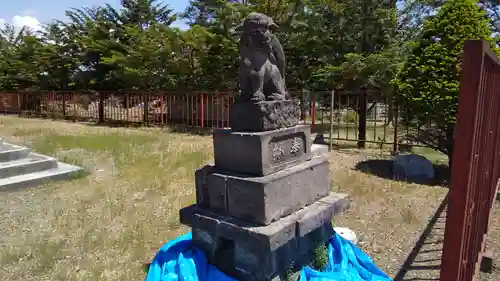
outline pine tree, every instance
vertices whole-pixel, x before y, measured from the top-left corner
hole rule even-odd
[[[430,17],[424,24],[422,37],[416,44],[403,68],[394,82],[397,88],[396,99],[403,109],[405,121],[420,132],[413,136],[417,141],[422,142],[448,155],[450,160],[453,150],[453,139],[459,95],[459,79],[461,63],[461,55],[463,51],[464,42],[469,39],[483,39],[491,41],[492,32],[487,14],[474,0],[447,0],[438,10],[436,14]]]

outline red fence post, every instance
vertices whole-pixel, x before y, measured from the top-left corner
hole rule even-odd
[[[366,137],[367,115],[367,93],[365,89],[363,89],[358,97],[359,98],[358,119],[359,124],[358,125],[358,138],[357,147],[360,148],[365,148],[366,146]]]
[[[311,99],[310,101],[311,107],[310,105],[311,111],[312,124],[311,127],[311,132],[314,133],[316,132],[315,124],[316,120],[316,93],[314,92],[310,94]]]
[[[201,118],[200,116],[201,122],[201,128],[204,128],[204,113],[205,115],[204,110],[204,93],[201,93],[200,105],[201,109]]]
[[[98,119],[100,123],[103,123],[105,118],[104,113],[104,96],[100,91],[98,95],[99,95],[98,112]]]
[[[495,77],[500,71],[500,61],[488,46],[487,41],[477,40],[467,40],[465,44],[460,85],[460,94],[455,135],[460,137],[455,139],[452,160],[452,167],[451,180],[440,277],[441,281],[472,281],[476,274],[476,264],[480,255],[484,250],[484,239],[494,196],[491,190],[496,188],[500,172],[500,165],[497,158],[500,154],[500,97],[499,93],[500,85]]]
[[[63,93],[62,96],[62,111],[64,119],[66,119],[67,114],[66,109],[66,93]]]

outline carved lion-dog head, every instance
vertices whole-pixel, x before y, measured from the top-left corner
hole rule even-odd
[[[263,14],[259,13],[251,12],[241,25],[240,25],[235,29],[242,32],[241,40],[247,44],[247,45],[257,49],[270,49],[271,38],[270,35],[271,35],[270,30],[278,27],[271,18]]]

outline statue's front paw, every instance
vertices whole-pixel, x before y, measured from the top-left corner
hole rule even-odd
[[[281,101],[286,99],[286,96],[282,94],[276,93],[272,93],[274,94],[269,95],[268,100],[273,101]]]
[[[251,97],[251,101],[253,102],[264,101],[265,99],[265,97],[263,93],[259,92],[257,93],[256,93]]]

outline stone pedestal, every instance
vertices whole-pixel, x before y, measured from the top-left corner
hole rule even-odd
[[[214,150],[215,166],[220,169],[253,176],[265,176],[311,159],[311,137],[310,126],[306,125],[299,125],[294,127],[278,130],[259,132],[234,132],[230,129],[218,129],[214,130]]]
[[[231,128],[235,131],[248,132],[259,132],[293,127],[299,124],[301,111],[298,101],[294,100],[287,100],[283,101],[264,101],[252,103],[246,102],[239,102],[232,105],[230,111]]]
[[[206,208],[220,214],[242,219],[249,222],[267,225],[304,207],[327,195],[331,192],[331,180],[329,170],[329,162],[323,157],[318,157],[281,171],[263,177],[249,177],[245,175],[219,170],[213,166],[207,166],[203,168],[203,172],[196,173],[196,182],[201,184],[196,184],[197,204],[201,207]]]
[[[331,178],[328,159],[320,155],[312,157],[310,127],[306,125],[297,125],[300,111],[294,112],[296,104],[291,101],[278,101],[235,105],[240,112],[231,117],[233,129],[214,130],[214,147],[215,165],[204,166],[195,173],[196,187],[196,204],[185,208],[180,211],[181,222],[192,227],[193,243],[205,252],[210,262],[229,275],[242,281],[259,280],[284,280],[291,267],[298,269],[314,260],[313,252],[318,243],[326,243],[333,233],[331,218],[349,207],[348,195],[331,193]],[[287,116],[297,114],[297,122]]]
[[[216,265],[219,269],[227,274],[235,277],[239,280],[282,280],[291,265],[299,268],[314,261],[314,249],[320,243],[325,243],[333,233],[331,218],[348,207],[347,195],[332,193],[308,206],[266,226],[252,223],[228,216],[222,216],[208,210],[195,205],[182,209],[180,213],[181,222],[192,227],[193,231],[193,242],[205,252],[210,263]]]

